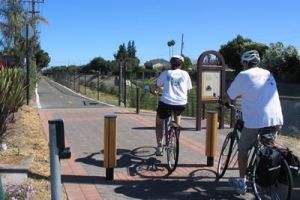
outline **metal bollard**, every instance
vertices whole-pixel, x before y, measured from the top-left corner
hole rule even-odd
[[[58,119],[54,121],[56,121],[56,143],[59,150],[59,158],[62,159],[67,159],[71,157],[70,147],[65,147],[65,142],[64,125],[63,120],[59,119]]]
[[[3,200],[4,198],[4,189],[2,185],[2,178],[0,175],[0,200]]]
[[[208,111],[207,114],[207,118],[206,137],[206,150],[207,162],[207,166],[214,166],[214,156],[216,155],[217,149],[217,124],[218,116],[217,112],[213,111]]]
[[[63,120],[59,119],[55,119],[57,120],[50,120],[48,121],[49,127],[49,135],[50,157],[50,166],[51,174],[50,178],[51,182],[51,200],[60,200],[61,198],[61,181],[60,166],[59,159],[66,158],[70,158],[71,156],[70,148],[65,148],[64,129]]]
[[[104,134],[104,166],[106,169],[106,180],[113,180],[114,173],[114,169],[116,166],[116,156],[117,152],[116,147],[116,115],[105,115]]]
[[[50,120],[49,122],[48,120],[49,128],[49,132],[50,152],[50,169],[51,174],[50,178],[51,182],[51,200],[60,200],[61,198],[61,178],[60,174],[59,157],[59,150],[57,146],[57,126],[58,120]]]

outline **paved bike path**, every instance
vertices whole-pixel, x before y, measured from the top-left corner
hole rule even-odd
[[[134,110],[127,109],[119,107],[112,107],[106,106],[87,108],[86,106],[81,108],[74,108],[40,109],[39,111],[44,127],[46,134],[48,131],[48,120],[60,118],[64,120],[65,131],[67,146],[71,147],[72,157],[67,160],[61,160],[61,169],[62,181],[69,200],[98,199],[103,199],[107,200],[116,199],[202,199],[253,199],[251,187],[246,195],[239,195],[235,193],[228,183],[228,177],[238,175],[236,169],[228,170],[224,178],[216,182],[216,169],[218,156],[215,157],[214,167],[206,167],[207,162],[205,154],[205,137],[206,131],[205,126],[206,122],[202,120],[203,129],[200,131],[195,131],[195,120],[191,118],[184,118],[182,121],[183,130],[180,137],[180,148],[179,163],[177,168],[172,174],[168,174],[166,166],[166,156],[158,157],[154,156],[155,148],[155,131],[154,126],[155,114],[148,112],[141,112],[141,114],[135,114]],[[114,171],[114,180],[110,181],[106,180],[105,175],[105,168],[103,168],[104,124],[104,116],[108,114],[117,114],[117,166]],[[218,130],[218,147],[220,148],[225,136],[229,129]],[[295,184],[294,195],[294,199],[300,196],[300,186],[298,179]]]
[[[177,169],[172,174],[168,174],[166,167],[166,156],[158,157],[154,156],[155,148],[155,144],[154,121],[155,117],[153,113],[142,113],[138,115],[131,110],[115,107],[106,108],[80,109],[45,109],[40,111],[40,115],[47,130],[47,120],[56,118],[60,118],[64,120],[66,139],[68,144],[71,148],[72,156],[71,160],[62,160],[62,179],[69,199],[143,199],[253,199],[253,195],[249,193],[245,195],[237,195],[229,185],[227,181],[229,176],[237,176],[237,170],[231,170],[227,172],[225,177],[219,181],[216,181],[216,174],[217,156],[215,159],[215,163],[214,167],[206,167],[205,144],[205,137],[206,131],[205,127],[200,131],[195,131],[195,120],[188,118],[182,120],[183,129],[180,139],[180,149],[179,164]],[[112,113],[117,115],[117,166],[114,171],[114,180],[110,181],[105,179],[105,168],[103,168],[103,160],[104,116]],[[219,147],[221,146],[224,136],[228,129],[218,130]],[[299,198],[299,186],[296,191]]]

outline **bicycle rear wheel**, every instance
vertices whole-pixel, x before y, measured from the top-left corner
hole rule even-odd
[[[218,179],[222,178],[224,175],[228,167],[232,152],[234,143],[235,140],[233,136],[233,132],[230,132],[226,137],[223,143],[220,155],[219,154],[219,158],[217,172]]]
[[[168,168],[171,172],[175,170],[177,166],[179,154],[179,129],[175,127],[171,126],[169,130],[168,139],[168,143],[166,147],[167,157]]]
[[[258,164],[257,162],[255,163],[253,167],[252,178],[252,184],[254,192],[255,195],[257,199],[261,200],[268,199],[275,199],[286,200],[290,199],[293,182],[292,176],[289,167],[287,163],[284,159],[282,159],[281,168],[280,174],[278,176],[274,184],[270,186],[264,187],[260,186],[256,181],[257,168]]]

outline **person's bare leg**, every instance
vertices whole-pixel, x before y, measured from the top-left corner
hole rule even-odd
[[[156,133],[157,145],[161,147],[162,145],[163,131],[163,127],[164,123],[163,125],[164,120],[162,119],[157,115],[156,118]]]
[[[239,170],[240,176],[241,178],[245,178],[246,177],[247,169],[248,153],[247,151],[239,151],[238,154],[238,160]]]
[[[179,116],[175,116],[175,121],[179,126],[181,122],[181,115],[177,115]]]

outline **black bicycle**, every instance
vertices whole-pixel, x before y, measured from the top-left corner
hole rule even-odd
[[[164,119],[164,138],[163,149],[166,151],[167,155],[167,161],[168,165],[167,165],[170,172],[173,172],[176,168],[178,163],[179,153],[179,141],[180,131],[180,127],[173,119],[174,113],[172,113],[170,117]]]
[[[167,157],[167,165],[169,172],[173,172],[176,168],[178,163],[179,155],[179,138],[181,129],[179,125],[175,122],[174,117],[175,119],[175,113],[171,112],[169,117],[165,118],[164,121],[163,141],[163,150],[166,151]],[[156,95],[161,96],[161,92],[151,89],[150,93],[154,95]]]
[[[261,129],[256,143],[250,152],[249,155],[247,170],[247,177],[248,181],[252,184],[252,188],[257,199],[290,199],[293,181],[290,169],[284,157],[286,153],[287,149],[285,148],[278,148],[273,146],[270,148],[275,148],[279,151],[282,156],[280,167],[280,176],[270,185],[264,185],[260,183],[259,175],[259,168],[258,168],[261,156],[261,153],[263,149],[270,146],[270,138],[268,137],[272,134],[265,129]],[[232,131],[228,133],[223,143],[220,154],[219,159],[217,171],[218,179],[223,177],[227,169],[231,169],[237,166],[237,146],[243,126],[242,114],[235,106],[231,105],[229,106],[234,109],[236,113],[236,118],[234,127]]]

